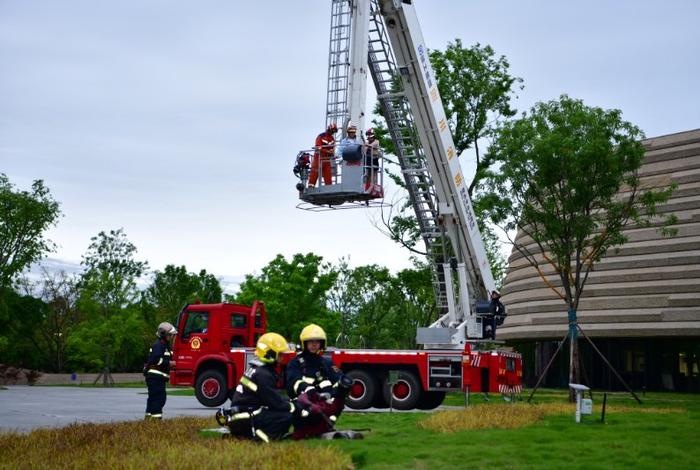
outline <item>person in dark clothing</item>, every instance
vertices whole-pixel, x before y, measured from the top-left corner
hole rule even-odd
[[[144,373],[148,390],[148,394],[145,419],[162,419],[163,408],[166,402],[167,397],[166,392],[166,385],[169,380],[170,362],[172,356],[172,352],[170,346],[170,341],[177,333],[177,329],[171,324],[167,322],[163,322],[158,326],[157,333],[158,339],[152,346],[149,351],[149,356],[144,368]]]
[[[495,339],[496,328],[502,324],[506,315],[506,310],[504,304],[500,300],[500,294],[497,290],[491,291],[490,308],[490,313],[487,325],[486,330],[491,339]]]
[[[231,400],[231,408],[218,411],[216,417],[219,424],[228,426],[233,436],[265,442],[283,438],[288,431],[295,413],[308,414],[308,410],[302,410],[300,406],[282,396],[276,388],[279,377],[275,368],[283,352],[289,350],[287,342],[282,336],[276,333],[266,333],[258,339],[255,352],[256,358],[250,362],[249,367],[242,376]]]
[[[288,395],[293,399],[297,398],[299,402],[315,405],[313,412],[305,416],[298,415],[293,421],[294,427],[293,439],[300,439],[317,436],[333,430],[333,426],[343,409],[345,399],[352,384],[352,380],[346,376],[334,365],[330,359],[323,357],[326,343],[326,334],[322,328],[314,324],[310,324],[302,330],[300,337],[302,351],[287,364],[286,374],[287,378],[286,383]]]

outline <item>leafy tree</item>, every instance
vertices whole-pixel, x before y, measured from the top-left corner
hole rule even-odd
[[[330,264],[322,262],[323,258],[312,253],[305,254],[295,254],[290,261],[280,254],[266,266],[259,275],[246,275],[245,280],[241,283],[239,292],[233,298],[234,302],[251,305],[254,300],[264,301],[268,317],[268,330],[280,333],[289,341],[295,341],[303,327],[312,322],[318,324],[325,329],[330,341],[338,334],[340,318],[330,312],[326,304],[326,297],[337,275]]]
[[[108,233],[103,231],[93,238],[81,263],[85,268],[80,281],[81,295],[81,308],[91,314],[88,321],[82,327],[79,335],[84,339],[89,337],[101,347],[103,360],[102,364],[104,384],[108,383],[113,358],[130,336],[137,334],[140,338],[143,327],[136,330],[121,327],[120,324],[130,322],[131,318],[124,314],[126,308],[136,301],[139,293],[135,283],[148,267],[147,262],[135,260],[136,248],[127,238],[122,228]]]
[[[197,274],[188,272],[186,266],[167,265],[163,271],[156,271],[152,283],[144,293],[146,301],[156,307],[158,320],[175,322],[177,315],[185,304],[194,302],[198,300],[204,303],[221,303],[223,292],[219,280],[213,275],[202,270]]]
[[[362,266],[352,269],[342,262],[338,270],[339,275],[329,297],[329,303],[332,309],[339,311],[342,319],[342,346],[396,348],[415,348],[416,327],[426,326],[431,322],[436,310],[431,282],[431,273],[429,265],[416,262],[415,268],[401,271],[394,276],[386,268],[375,265]]]
[[[5,174],[0,173],[0,288],[9,286],[13,278],[25,268],[42,257],[46,253],[54,249],[53,243],[48,240],[44,234],[49,227],[55,225],[60,215],[59,203],[55,201],[42,180],[34,180],[31,191],[17,191]]]
[[[498,238],[484,221],[478,195],[474,190],[494,162],[488,154],[483,155],[481,150],[482,140],[491,138],[504,120],[515,115],[516,111],[511,104],[518,90],[523,88],[522,79],[511,74],[510,65],[505,56],[497,56],[492,47],[478,44],[465,48],[459,38],[442,51],[430,51],[430,60],[435,72],[438,86],[454,141],[457,155],[461,155],[465,150],[473,148],[476,161],[476,173],[469,186],[469,191],[495,279],[499,280],[505,273],[505,261],[499,251],[500,242]],[[396,201],[390,212],[382,215],[383,232],[415,253],[425,254],[415,248],[421,236],[410,202],[405,195],[402,202]],[[390,154],[394,148],[384,123],[375,119],[374,123],[383,148]],[[389,165],[386,169],[388,175],[399,187],[404,185],[402,177]],[[381,115],[381,106],[376,106],[375,112]]]
[[[40,285],[40,298],[46,305],[45,313],[37,329],[38,336],[37,343],[44,355],[44,369],[50,371],[61,372],[65,370],[67,343],[74,329],[81,319],[77,306],[79,292],[77,279],[63,271],[52,273],[42,268],[42,279]]]
[[[644,158],[643,133],[639,128],[623,120],[620,111],[587,106],[581,101],[563,95],[557,100],[537,104],[521,118],[507,123],[490,148],[488,158],[500,164],[499,170],[488,175],[486,181],[489,194],[483,198],[491,219],[508,233],[516,229],[521,233],[520,241],[511,240],[515,248],[538,272],[543,280],[568,306],[570,323],[570,382],[579,383],[579,370],[576,313],[586,281],[595,264],[608,250],[625,242],[623,229],[631,224],[647,227],[656,216],[656,205],[669,199],[673,188],[653,189],[641,188],[638,172]],[[555,271],[556,279],[551,282],[541,269],[538,256]],[[674,222],[674,217],[665,220],[666,225]]]
[[[3,319],[0,323],[0,363],[12,364],[19,367],[35,369],[42,368],[44,356],[37,343],[38,329],[47,310],[45,303],[38,299],[29,295],[22,295],[9,288],[0,289],[0,295],[3,295],[4,302],[0,303],[0,309],[3,313]]]
[[[514,77],[509,73],[510,64],[504,55],[497,58],[492,46],[482,46],[478,43],[466,49],[459,38],[453,43],[449,43],[445,51],[435,50],[430,52],[430,58],[437,80],[438,87],[458,155],[470,148],[474,148],[476,160],[476,174],[469,187],[470,196],[486,170],[493,163],[489,155],[482,156],[479,145],[481,139],[492,137],[503,120],[515,115],[516,111],[511,105],[511,100],[515,95],[516,89],[522,89],[522,78]]]
[[[380,320],[387,314],[386,310],[382,311],[374,300],[385,290],[391,279],[391,274],[387,268],[376,265],[361,266],[351,269],[346,262],[342,259],[340,265],[337,269],[338,276],[329,295],[329,304],[333,310],[339,313],[341,317],[341,346],[365,347],[377,344],[376,338],[380,325]],[[371,328],[374,322],[375,329]]]

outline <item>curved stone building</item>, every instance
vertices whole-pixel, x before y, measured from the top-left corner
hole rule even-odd
[[[678,186],[669,202],[658,207],[659,213],[673,213],[678,217],[677,236],[665,238],[656,227],[645,228],[630,227],[625,232],[629,241],[617,250],[612,250],[596,265],[585,286],[578,312],[579,324],[631,386],[637,389],[699,391],[700,329],[700,129],[645,140],[646,154],[640,173],[642,185],[658,187],[675,182]],[[508,314],[507,320],[499,330],[499,337],[524,353],[526,382],[532,384],[540,374],[567,330],[566,306],[544,283],[523,257],[514,251],[509,259],[509,268],[502,291]],[[619,389],[619,383],[582,338],[580,345],[586,382],[596,388]],[[546,386],[567,386],[568,348],[564,348],[547,377]],[[545,274],[553,271],[543,264]]]

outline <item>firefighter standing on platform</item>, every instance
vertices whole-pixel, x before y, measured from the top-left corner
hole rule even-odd
[[[308,187],[311,188],[315,187],[320,169],[323,179],[324,184],[328,185],[332,184],[332,160],[334,157],[334,152],[335,140],[334,135],[337,131],[337,125],[334,123],[330,123],[327,128],[326,131],[318,135],[315,142],[315,150],[312,162],[309,176]]]
[[[287,342],[284,337],[276,333],[267,333],[260,337],[257,343],[255,353],[256,358],[250,362],[250,366],[242,377],[231,400],[231,408],[219,411],[216,416],[219,424],[228,426],[233,436],[267,442],[280,439],[287,433],[294,413],[309,414],[294,403],[280,395],[276,387],[279,378],[276,368],[282,354],[289,350]]]
[[[305,405],[312,405],[313,412],[307,416],[295,416],[293,439],[302,439],[308,437],[318,436],[333,429],[333,425],[342,411],[345,399],[352,384],[352,380],[335,367],[330,359],[323,357],[326,344],[326,334],[322,328],[314,324],[310,324],[303,329],[300,336],[300,341],[303,349],[287,366],[287,391],[290,397]]]
[[[144,373],[148,390],[148,395],[145,419],[162,419],[162,411],[167,399],[166,390],[166,385],[169,379],[170,359],[171,361],[172,353],[170,346],[170,339],[177,334],[176,328],[171,324],[167,322],[163,322],[158,327],[157,332],[158,340],[154,343],[149,352],[149,356],[146,364],[144,367]]]

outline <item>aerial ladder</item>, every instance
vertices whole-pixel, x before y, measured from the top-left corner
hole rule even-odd
[[[372,79],[387,127],[395,148],[395,152],[433,272],[433,284],[439,317],[430,327],[417,328],[417,342],[427,349],[462,349],[467,342],[474,345],[484,341],[484,315],[488,314],[488,295],[496,287],[468,192],[468,184],[462,171],[414,6],[412,0],[331,0],[331,14],[326,111],[326,125],[334,123],[344,132],[350,121],[358,127],[360,135],[365,128],[367,75]],[[302,208],[339,208],[349,204],[382,205],[381,193],[368,192],[363,180],[367,170],[364,165],[349,165],[337,154],[332,184],[307,189],[303,175],[299,195]]]

